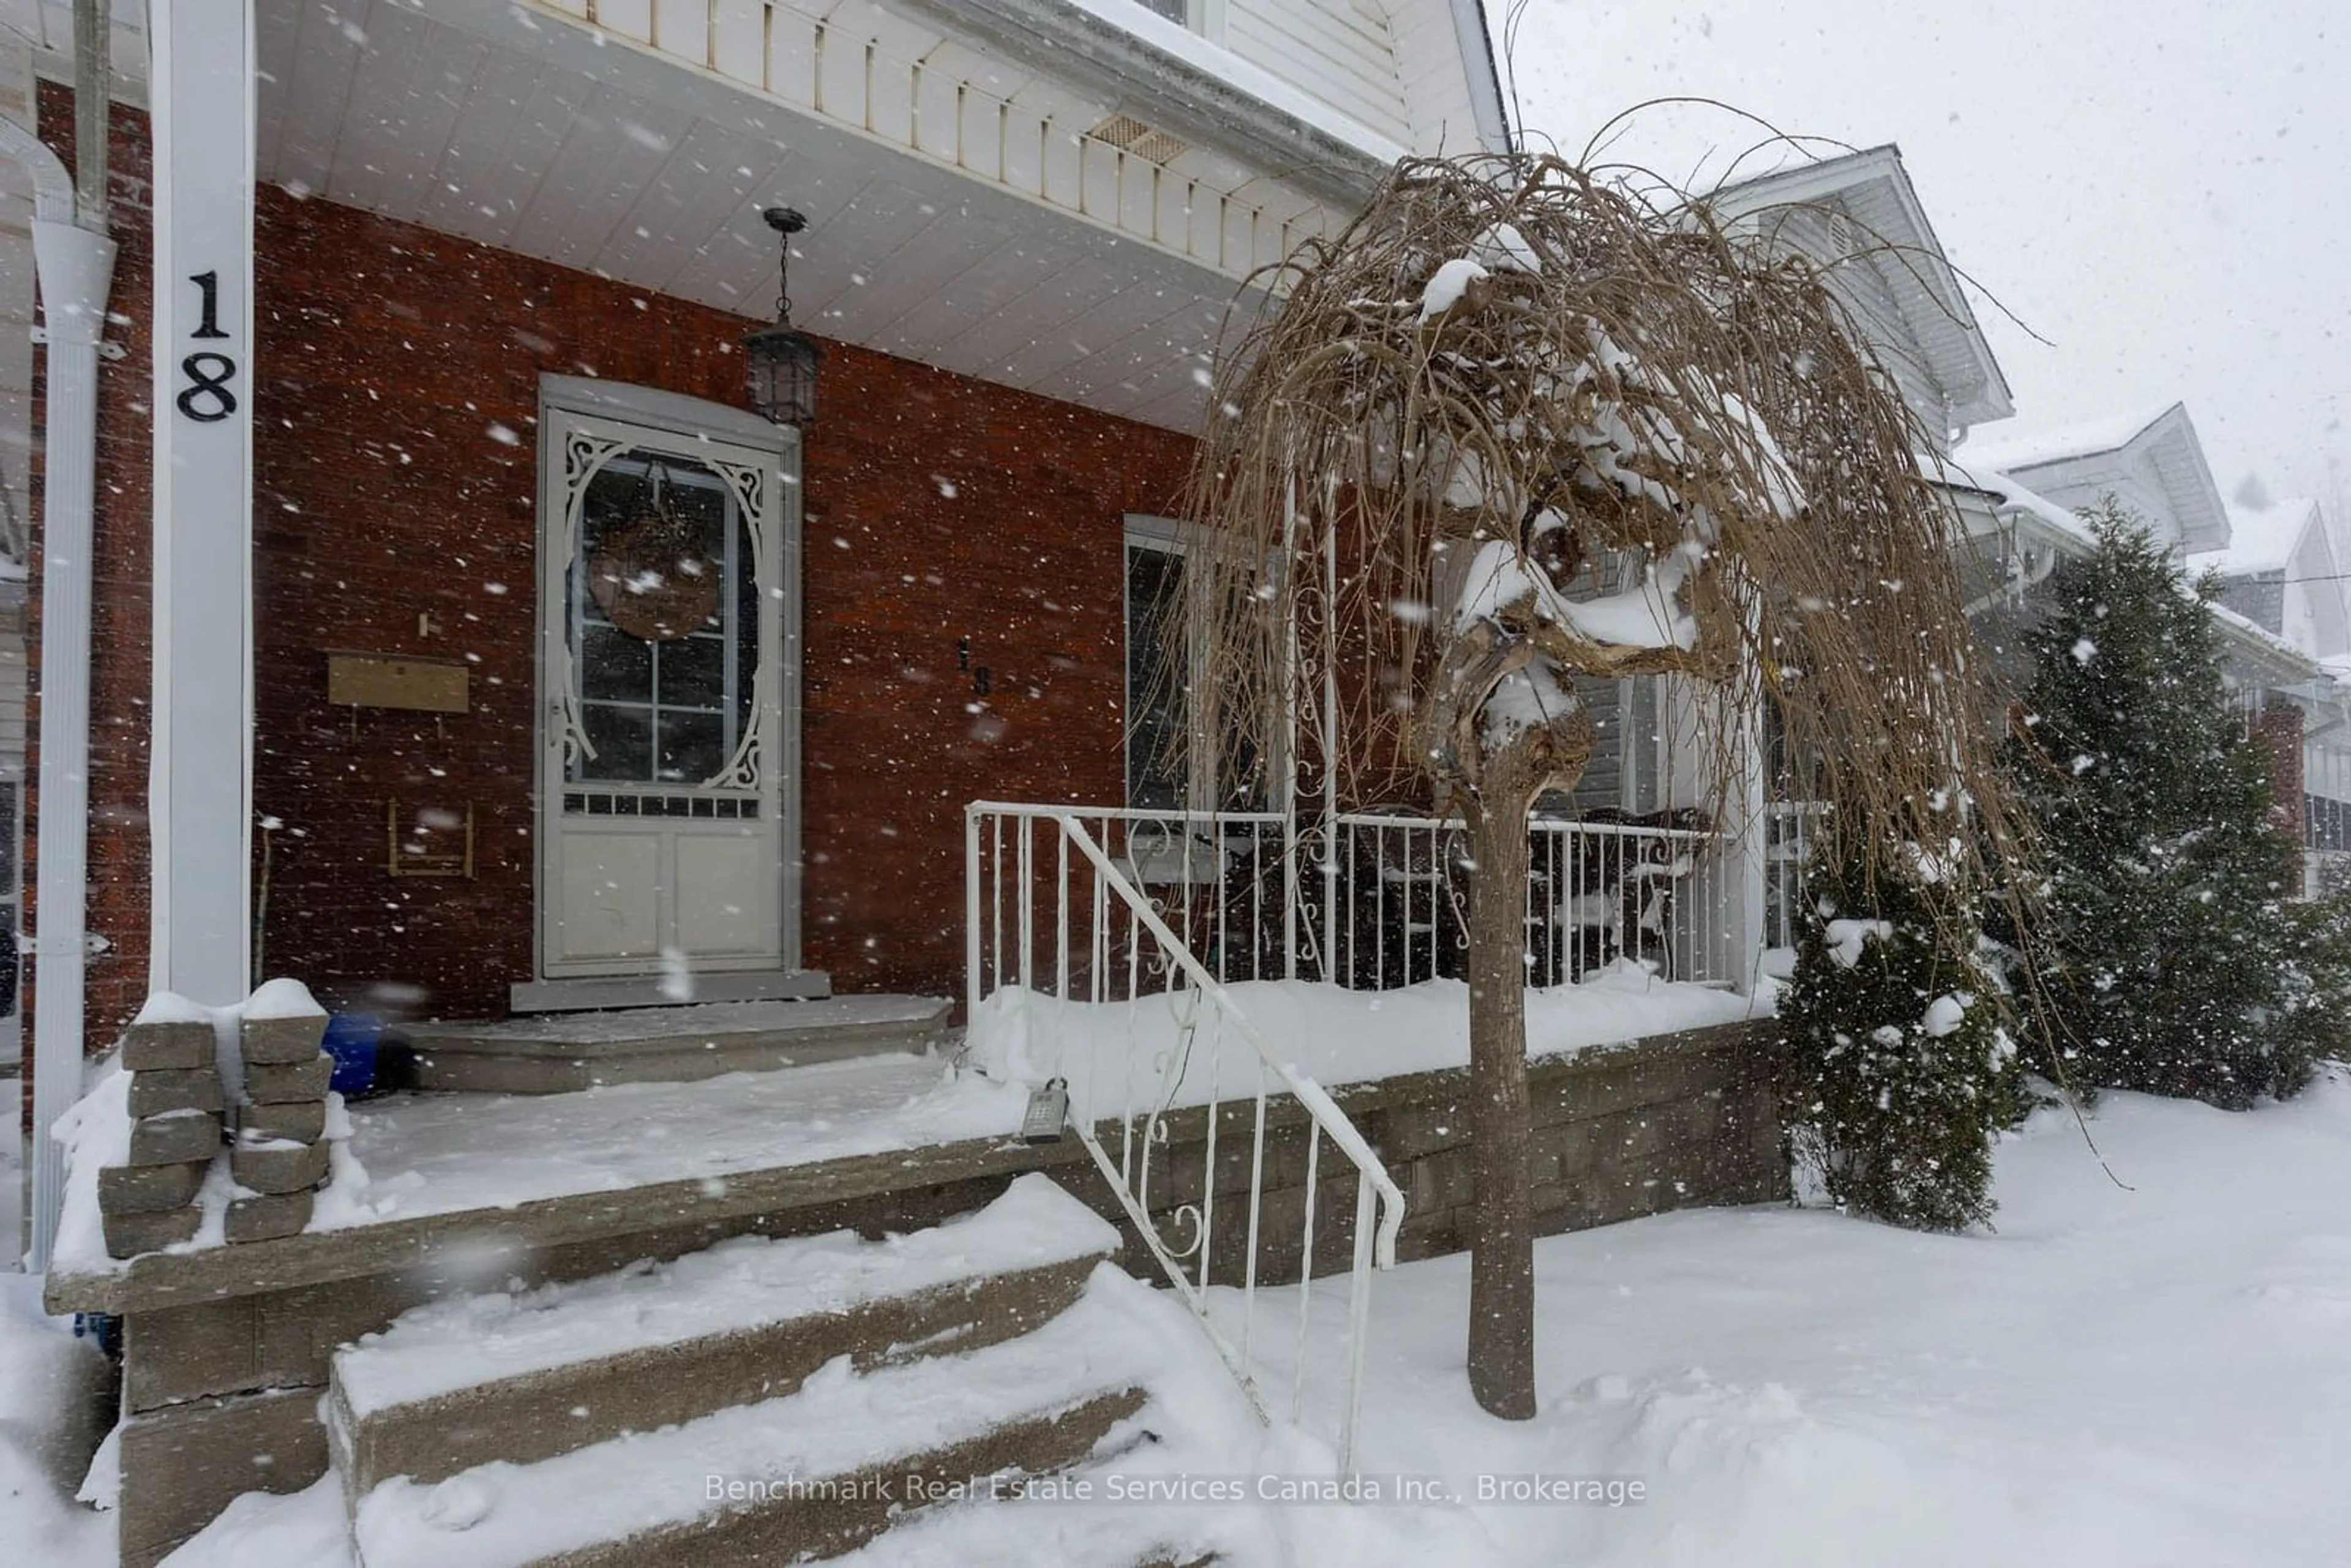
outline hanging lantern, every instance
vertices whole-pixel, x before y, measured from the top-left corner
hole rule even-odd
[[[790,236],[804,230],[807,221],[797,210],[771,207],[763,213],[764,221],[779,235],[779,287],[776,325],[757,330],[745,338],[748,397],[753,409],[772,423],[803,428],[812,423],[816,409],[818,364],[822,355],[814,340],[790,326],[788,278]]]

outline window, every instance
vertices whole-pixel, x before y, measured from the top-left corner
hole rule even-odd
[[[1188,567],[1191,526],[1165,518],[1130,515],[1125,524],[1126,741],[1127,803],[1133,807],[1168,810],[1183,809],[1263,810],[1270,793],[1263,747],[1249,736],[1228,738],[1214,758],[1197,755],[1192,728],[1192,696],[1203,675],[1203,651],[1189,646],[1186,624],[1194,583]]]
[[[1135,808],[1175,810],[1186,803],[1189,757],[1186,715],[1191,673],[1184,612],[1186,545],[1179,526],[1155,519],[1135,518],[1128,522],[1125,549],[1126,710],[1128,720],[1125,746],[1127,803]]]
[[[580,698],[580,725],[589,744],[570,761],[569,779],[580,783],[699,785],[724,772],[750,718],[756,672],[758,605],[748,537],[735,494],[716,472],[690,460],[631,452],[610,460],[587,486],[570,580],[569,632]],[[690,630],[643,626],[626,596],[661,591],[663,573],[630,558],[629,537],[658,518],[679,537],[657,552],[667,563],[699,560],[712,576],[705,614]]]
[[[1217,43],[1224,42],[1226,0],[1132,0],[1136,6]]]

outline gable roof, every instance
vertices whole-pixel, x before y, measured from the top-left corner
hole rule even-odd
[[[2175,402],[2158,411],[2112,416],[2032,434],[1965,444],[1963,455],[1969,465],[2007,474],[2050,499],[2070,506],[2092,506],[2109,492],[2142,514],[2161,538],[2192,551],[2224,549],[2230,538],[2229,516],[2184,403]]]
[[[2226,508],[2230,525],[2230,542],[2224,549],[2193,555],[2189,563],[2194,570],[2213,570],[2227,578],[2287,571],[2304,547],[2306,536],[2320,526],[2316,504],[2314,500],[2300,498],[2281,502],[2267,509],[2231,505]]]
[[[1964,427],[2005,418],[2014,411],[2009,386],[1901,162],[1898,147],[1887,144],[1843,156],[1802,164],[1726,184],[1713,193],[1717,209],[1729,218],[1748,217],[1781,210],[1808,209],[1840,214],[1862,231],[1856,254],[1822,259],[1866,269],[1895,301],[1928,371],[1944,392],[1953,423]]]

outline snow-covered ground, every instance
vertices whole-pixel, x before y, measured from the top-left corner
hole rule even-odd
[[[2317,1568],[2351,1552],[2351,1079],[2337,1071],[2299,1102],[2239,1115],[2125,1094],[2108,1099],[2091,1126],[2123,1188],[2108,1179],[2068,1119],[2046,1114],[2000,1150],[1998,1235],[1931,1239],[1825,1213],[1771,1207],[1676,1214],[1541,1243],[1540,1418],[1513,1426],[1477,1413],[1460,1373],[1467,1264],[1458,1258],[1409,1266],[1379,1280],[1362,1462],[1371,1475],[1437,1478],[1464,1501],[1412,1508],[1196,1503],[1186,1514],[1234,1563],[1641,1565],[1902,1564]],[[1074,1505],[1037,1503],[884,1539],[861,1559],[871,1564],[1081,1562],[1088,1530]],[[325,1487],[298,1500],[246,1500],[235,1526],[183,1552],[174,1568],[258,1560],[333,1563],[339,1505]],[[1311,1454],[1181,1411],[1152,1468],[1233,1475],[1311,1467]],[[0,1540],[37,1542],[33,1562],[95,1562],[103,1528],[76,1527],[10,1453]],[[1479,1475],[1640,1484],[1642,1502],[1477,1503]],[[14,1314],[0,1344],[0,1387],[17,1398],[40,1331]],[[1205,1382],[1193,1345],[1170,1353],[1187,1381]]]
[[[1552,1239],[1539,1247],[1540,1418],[1514,1427],[1476,1415],[1461,1378],[1466,1260],[1436,1260],[1383,1280],[1366,1419],[1368,1467],[1409,1472],[1544,1474],[1641,1479],[1648,1497],[1640,1506],[1532,1505],[1466,1510],[1444,1560],[1457,1563],[1677,1565],[2037,1564],[2285,1568],[2351,1560],[2351,1082],[2338,1071],[2299,1102],[2240,1114],[2133,1095],[2112,1095],[2091,1124],[2099,1148],[2127,1191],[2108,1180],[2069,1118],[2046,1112],[2000,1151],[1998,1235],[1925,1237],[1825,1213],[1771,1207],[1685,1212]],[[1383,1561],[1375,1524],[1353,1546],[1334,1541],[1313,1562]]]
[[[21,1145],[13,1132],[0,1138],[0,1558],[34,1568],[110,1568],[116,1558],[111,1520],[68,1501],[80,1479],[72,1473],[92,1436],[99,1413],[89,1398],[103,1373],[102,1358],[94,1346],[72,1336],[70,1321],[47,1319],[40,1311],[40,1279],[16,1270],[20,1254]]]

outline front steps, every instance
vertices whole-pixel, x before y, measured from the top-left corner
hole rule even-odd
[[[345,1491],[360,1568],[496,1568],[783,1563],[850,1552],[934,1503],[969,1497],[974,1478],[1047,1475],[1149,1438],[1134,1420],[1163,1352],[1155,1293],[1105,1262],[1120,1247],[1117,1230],[1041,1175],[1029,1174],[983,1211],[875,1244],[846,1233],[781,1240],[741,1237],[696,1255],[566,1286],[433,1303],[336,1354],[327,1406],[330,1449]],[[1192,1561],[1177,1543],[1147,1540],[1123,1561]]]
[[[403,1085],[428,1090],[533,1094],[567,1092],[608,1084],[700,1080],[735,1071],[763,1071],[857,1056],[927,1051],[944,1038],[952,1004],[944,998],[859,995],[801,1000],[726,1002],[520,1017],[495,1022],[419,1022],[400,1027],[390,1042],[403,1060]]]

